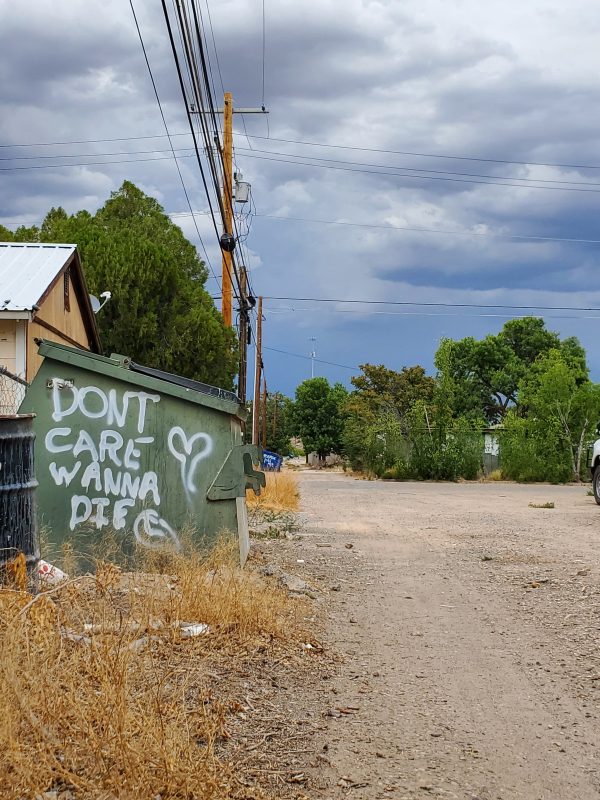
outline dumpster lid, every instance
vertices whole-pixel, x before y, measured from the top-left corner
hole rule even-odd
[[[191,390],[210,395],[217,398],[240,404],[240,399],[235,393],[178,375],[153,368],[143,366],[131,361],[129,364],[129,369],[135,372],[162,380]]]
[[[36,339],[39,354],[44,357],[100,374],[115,380],[125,381],[208,407],[237,416],[241,420],[245,419],[247,414],[238,397],[232,392],[166,372],[133,363],[129,358],[112,353],[111,358],[47,340]]]

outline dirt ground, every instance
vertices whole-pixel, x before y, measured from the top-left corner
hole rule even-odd
[[[584,487],[524,486],[503,483],[475,484],[392,483],[363,481],[332,472],[301,472],[299,478],[302,497],[301,528],[291,540],[259,541],[254,558],[265,563],[273,561],[314,587],[313,609],[322,627],[323,656],[316,641],[307,650],[300,680],[287,673],[284,683],[269,682],[273,709],[284,710],[299,732],[297,744],[273,734],[264,739],[265,753],[284,764],[285,783],[277,796],[363,800],[381,798],[464,798],[468,800],[567,800],[600,798],[600,509]],[[556,508],[534,508],[551,501]]]

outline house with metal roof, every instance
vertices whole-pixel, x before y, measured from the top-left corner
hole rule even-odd
[[[100,338],[76,245],[60,244],[0,242],[0,365],[5,373],[10,373],[30,383],[43,361],[37,350],[36,339],[44,339],[81,348],[96,353],[101,353]]]

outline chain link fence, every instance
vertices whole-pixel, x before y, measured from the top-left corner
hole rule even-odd
[[[26,381],[10,372],[6,367],[0,365],[0,416],[8,416],[17,414],[19,408],[24,398],[28,385]]]

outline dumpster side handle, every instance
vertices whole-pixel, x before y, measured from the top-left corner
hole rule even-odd
[[[254,464],[260,463],[261,451],[256,445],[247,444],[234,446],[230,452],[221,468],[207,492],[207,500],[214,501],[232,499],[245,496],[246,489],[252,489],[256,494],[260,494],[261,487],[265,487],[266,481],[264,473],[254,469]]]

